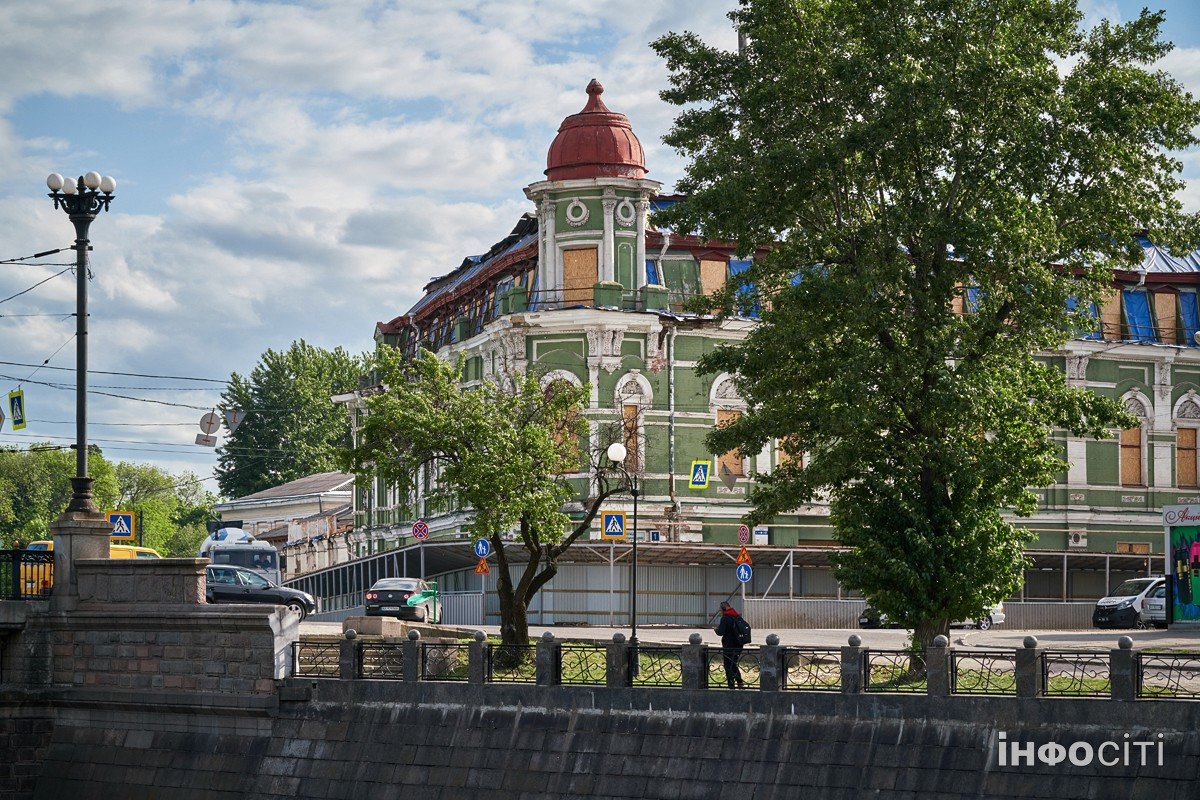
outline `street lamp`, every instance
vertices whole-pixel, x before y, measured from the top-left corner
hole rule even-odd
[[[637,662],[636,649],[638,641],[637,636],[637,562],[638,526],[638,503],[639,489],[636,475],[627,471],[628,487],[633,499],[633,516],[632,529],[633,537],[631,575],[631,592],[630,596],[631,614],[631,632],[630,643],[634,657],[633,663],[636,669]],[[607,447],[607,457],[614,465],[623,464],[627,456],[627,449],[621,442],[614,442]]]
[[[96,513],[97,509],[92,498],[92,479],[88,477],[87,454],[87,292],[89,239],[88,234],[90,225],[100,211],[107,211],[116,185],[114,178],[89,172],[74,180],[53,172],[45,179],[56,209],[62,209],[74,225],[77,234],[73,248],[76,252],[77,310],[76,422],[77,430],[76,476],[71,479],[73,495],[67,508],[68,512]]]

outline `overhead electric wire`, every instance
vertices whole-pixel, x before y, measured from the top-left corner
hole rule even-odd
[[[57,313],[34,313],[12,314],[0,314],[0,319],[5,318],[21,318],[44,317],[59,317],[64,318],[76,316],[75,312],[61,312]]]
[[[74,340],[77,334],[72,333],[70,337],[39,365],[38,364],[24,381],[29,381],[39,370],[47,366],[50,360],[72,341]]]
[[[229,383],[225,380],[187,376],[165,375],[112,371],[88,370],[88,374],[121,376],[192,381],[218,383],[224,385]],[[15,366],[36,366],[33,364],[0,360],[0,365]],[[75,368],[67,367],[46,367],[49,369],[74,372]]]
[[[33,259],[45,257],[51,255],[68,250],[73,250],[75,246],[71,245],[66,247],[58,248],[33,254],[33,255],[9,259],[0,260],[0,264],[18,264]]]
[[[23,295],[35,289],[53,279],[71,270],[75,265],[71,265],[66,268],[42,280],[30,287],[0,300],[0,304],[4,303]]]

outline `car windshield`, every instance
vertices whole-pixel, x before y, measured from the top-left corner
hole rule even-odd
[[[1151,579],[1138,579],[1123,582],[1117,589],[1111,592],[1110,596],[1117,597],[1122,597],[1135,596],[1140,594],[1154,581]]]
[[[417,591],[418,587],[418,581],[411,579],[381,579],[372,586],[370,590],[388,590]]]
[[[48,550],[48,543],[44,542],[31,542],[27,548],[28,550],[33,551],[44,551]]]
[[[261,576],[247,571],[240,571],[239,575],[245,584],[254,587],[259,587],[263,588],[272,586],[270,582]]]

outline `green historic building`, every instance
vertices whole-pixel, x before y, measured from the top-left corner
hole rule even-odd
[[[639,434],[628,444],[643,481],[640,527],[651,560],[654,541],[708,565],[694,544],[735,545],[753,474],[770,472],[786,455],[775,443],[749,458],[707,452],[703,438],[714,426],[741,413],[744,405],[728,375],[699,375],[696,361],[721,343],[739,339],[756,324],[753,318],[716,319],[682,311],[685,299],[717,288],[747,266],[729,247],[650,226],[649,211],[674,201],[647,175],[642,148],[627,118],[605,107],[600,83],[592,80],[584,110],[565,118],[548,152],[545,177],[524,189],[533,206],[502,241],[426,285],[423,296],[407,313],[376,326],[377,343],[411,352],[425,346],[449,359],[466,356],[467,381],[501,380],[510,373],[533,370],[546,382],[561,380],[591,387],[590,419],[623,422]],[[1161,505],[1200,502],[1197,437],[1200,426],[1200,346],[1195,342],[1200,259],[1172,257],[1145,240],[1145,262],[1137,272],[1117,274],[1113,295],[1096,313],[1098,330],[1046,358],[1063,369],[1069,382],[1122,400],[1143,424],[1103,442],[1059,436],[1071,468],[1040,493],[1043,502],[1036,516],[1022,522],[1038,534],[1022,599],[1079,600],[1100,596],[1109,582],[1125,575],[1161,571],[1162,534]],[[819,551],[834,545],[826,508],[816,504],[781,517],[756,532],[755,545],[792,549],[784,595],[841,596]],[[466,520],[463,512],[426,508],[419,499],[414,513],[405,514],[389,486],[379,485],[358,491],[353,553],[365,557],[411,543],[412,518],[426,518],[435,537],[454,538]],[[712,475],[706,489],[688,487],[694,461],[712,461]],[[793,570],[808,570],[808,591],[796,591]],[[757,575],[751,591],[766,589]]]

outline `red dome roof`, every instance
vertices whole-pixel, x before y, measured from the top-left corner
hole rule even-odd
[[[587,87],[588,101],[582,111],[564,119],[548,152],[546,175],[551,180],[560,180],[605,177],[618,177],[640,179],[646,175],[643,149],[626,115],[609,111],[600,97],[605,88],[594,78]]]

